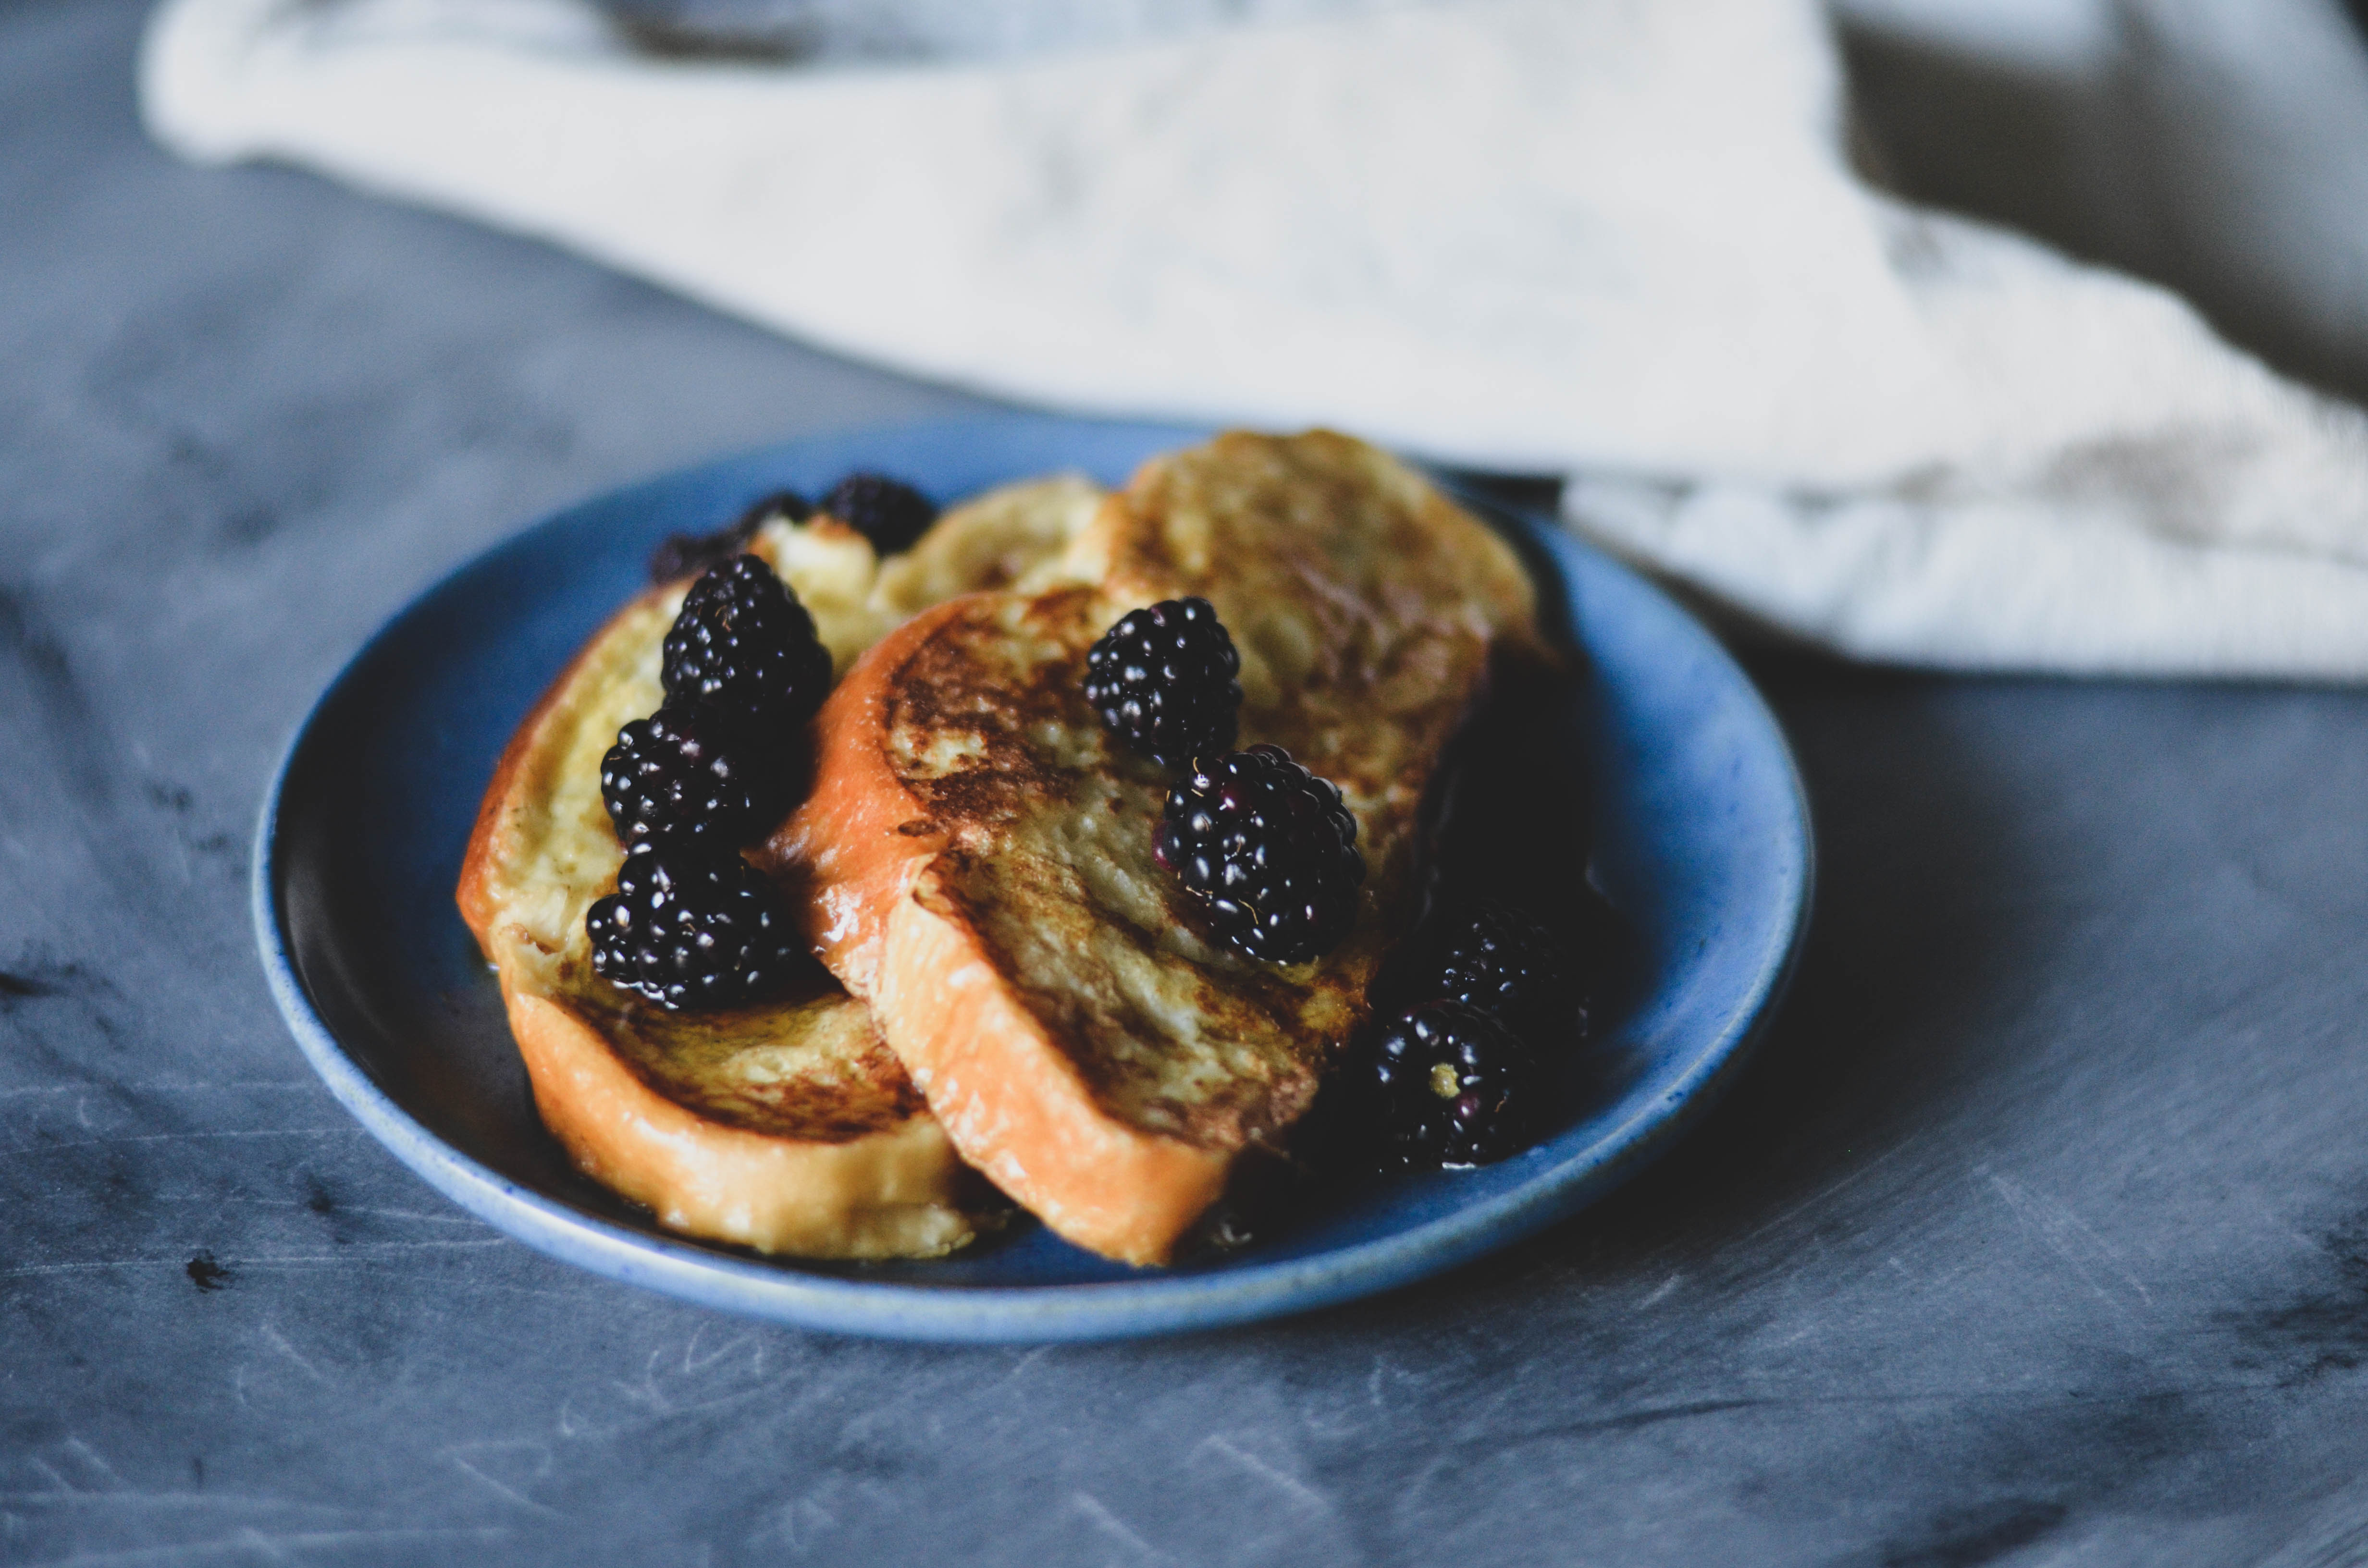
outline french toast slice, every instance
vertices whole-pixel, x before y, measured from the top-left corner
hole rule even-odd
[[[1277,1151],[1367,1006],[1367,987],[1411,912],[1421,801],[1443,751],[1483,690],[1496,653],[1517,648],[1542,657],[1531,583],[1510,548],[1399,462],[1349,437],[1316,432],[1288,438],[1236,434],[1147,463],[1073,541],[1059,571],[1036,583],[956,598],[915,617],[859,659],[819,713],[813,791],[753,858],[799,900],[818,951],[874,1017],[960,1153],[1061,1235],[1133,1264],[1163,1263],[1258,1151]],[[1241,653],[1240,745],[1270,741],[1341,790],[1370,870],[1353,930],[1340,947],[1311,962],[1280,967],[1250,960],[1204,934],[1190,898],[1156,860],[1152,842],[1168,777],[1108,737],[1080,690],[1087,648],[1121,614],[1188,594],[1210,599]]]
[[[599,797],[598,764],[620,725],[659,707],[662,642],[689,585],[680,581],[643,593],[593,636],[516,732],[484,801],[456,893],[464,918],[495,971],[541,1116],[580,1169],[680,1232],[773,1252],[829,1258],[939,1255],[974,1235],[991,1195],[960,1160],[861,1004],[817,970],[812,983],[759,1006],[720,1013],[670,1014],[593,975],[584,919],[591,903],[610,890],[622,858]],[[864,539],[834,518],[768,525],[751,544],[800,596],[839,670],[929,595],[1005,584],[1053,568],[1100,498],[1087,481],[1062,478],[998,490],[947,515],[910,552],[880,562]]]

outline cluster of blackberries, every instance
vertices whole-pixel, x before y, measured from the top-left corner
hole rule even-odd
[[[881,556],[908,550],[937,519],[938,508],[926,495],[907,483],[871,471],[855,471],[843,477],[816,506],[793,489],[772,492],[751,506],[731,526],[706,535],[677,534],[667,537],[652,554],[647,567],[652,582],[663,584],[711,569],[744,553],[765,525],[772,521],[804,522],[818,510],[848,525],[865,537]]]
[[[594,968],[603,977],[671,1009],[729,1006],[761,999],[808,961],[784,903],[738,853],[786,811],[798,759],[796,735],[829,690],[832,665],[803,607],[761,559],[740,553],[707,568],[688,594],[665,640],[661,672],[666,699],[657,714],[625,724],[600,766],[602,798],[626,858],[615,892],[594,903],[586,917]]]
[[[1385,991],[1410,1005],[1383,1020],[1355,1046],[1338,1083],[1352,1146],[1364,1162],[1387,1171],[1470,1166],[1500,1161],[1528,1146],[1543,1132],[1555,1061],[1587,1030],[1587,1000],[1582,976],[1569,957],[1569,942],[1528,915],[1500,903],[1484,902],[1439,922],[1435,935],[1417,939],[1416,960]]]
[[[1084,692],[1106,728],[1126,745],[1178,772],[1154,837],[1156,858],[1197,899],[1210,930],[1247,956],[1279,964],[1308,961],[1338,945],[1354,926],[1365,867],[1356,845],[1357,824],[1337,789],[1269,744],[1232,751],[1241,699],[1238,652],[1207,600],[1183,597],[1136,610],[1115,623],[1089,650]],[[1335,1137],[1345,1135],[1360,1163],[1391,1171],[1491,1164],[1530,1145],[1543,1128],[1552,1060],[1586,1031],[1586,995],[1566,939],[1508,904],[1472,903],[1434,922],[1414,942],[1415,959],[1380,988],[1393,1000],[1389,1016],[1358,1042],[1331,1097]]]
[[[908,549],[937,518],[936,506],[908,483],[861,470],[847,475],[815,506],[792,490],[771,493],[715,533],[669,536],[647,563],[652,581],[664,584],[699,574],[663,643],[664,701],[657,714],[625,724],[601,764],[602,798],[626,858],[615,892],[596,902],[586,915],[595,971],[608,980],[670,1008],[721,1007],[757,1001],[809,961],[778,892],[740,857],[739,849],[775,824],[791,804],[800,757],[796,736],[830,689],[832,664],[804,608],[762,560],[745,551],[770,521],[805,522],[818,509],[858,530],[883,555]]]
[[[1358,828],[1338,790],[1270,744],[1233,751],[1242,693],[1238,651],[1207,599],[1189,597],[1157,603],[1122,617],[1089,650],[1083,692],[1107,729],[1126,745],[1180,775],[1168,792],[1153,844],[1158,860],[1197,898],[1212,933],[1254,959],[1281,964],[1306,962],[1335,948],[1353,926],[1366,867],[1355,843]]]

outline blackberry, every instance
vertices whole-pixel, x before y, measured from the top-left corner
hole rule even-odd
[[[1567,1044],[1584,1029],[1586,1014],[1583,988],[1566,942],[1528,914],[1492,899],[1472,906],[1449,920],[1441,939],[1400,992],[1412,999],[1450,999],[1493,1014],[1531,1046],[1544,1051]]]
[[[801,723],[818,708],[831,684],[831,664],[805,609],[761,559],[745,554],[708,570],[691,588],[664,642],[663,683],[670,702],[703,702],[740,721],[775,729]]]
[[[938,508],[927,496],[910,485],[878,472],[860,471],[847,474],[823,499],[820,509],[846,523],[866,538],[879,554],[885,555],[908,550],[937,519]]]
[[[1547,1081],[1535,1055],[1500,1019],[1464,1003],[1440,1001],[1414,1007],[1382,1027],[1351,1067],[1347,1088],[1365,1124],[1362,1131],[1375,1165],[1386,1172],[1494,1164],[1530,1145],[1542,1124]]]
[[[1276,963],[1305,962],[1338,946],[1354,924],[1365,865],[1355,846],[1356,824],[1335,786],[1300,766],[1280,746],[1264,744],[1193,763],[1183,780],[1170,789],[1154,842],[1158,860],[1202,900],[1214,933],[1251,958]]]
[[[674,534],[664,540],[651,555],[647,570],[652,583],[663,584],[712,568],[743,552],[765,524],[778,517],[791,522],[803,521],[814,511],[810,504],[795,491],[782,490],[765,496],[746,509],[734,524],[707,535]]]
[[[1197,597],[1164,601],[1127,614],[1110,628],[1088,652],[1084,692],[1107,728],[1136,750],[1167,766],[1181,768],[1197,756],[1212,756],[1230,750],[1236,733],[1236,711],[1242,700],[1237,651],[1209,602]]]
[[[811,964],[786,906],[773,886],[735,855],[643,844],[629,852],[618,875],[618,891],[593,903],[586,918],[593,968],[601,977],[670,1009],[691,1010],[729,1007],[761,1000]]]
[[[780,814],[774,759],[762,754],[759,742],[716,710],[670,702],[652,717],[626,723],[600,764],[601,794],[620,843],[629,848],[644,840],[730,848],[761,835]]]

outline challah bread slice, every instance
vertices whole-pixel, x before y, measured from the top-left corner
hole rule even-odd
[[[723,1013],[667,1014],[592,974],[584,919],[591,902],[611,890],[621,856],[599,797],[598,763],[621,725],[659,707],[661,644],[689,584],[679,582],[643,593],[597,632],[518,728],[495,771],[467,852],[457,896],[464,918],[495,971],[541,1119],[581,1169],[681,1232],[774,1252],[829,1258],[938,1255],[967,1243],[991,1194],[962,1164],[861,1004],[817,970],[807,986],[759,1006]],[[1051,566],[1093,509],[1099,495],[1077,480],[1014,486],[948,514],[914,551],[882,566],[862,537],[832,518],[768,525],[752,544],[801,596],[840,669],[905,613],[898,596],[917,579],[958,592],[965,576],[997,584]]]
[[[1009,1194],[1077,1244],[1137,1264],[1163,1263],[1255,1151],[1275,1149],[1312,1100],[1325,1067],[1366,1013],[1366,988],[1410,911],[1419,805],[1442,752],[1484,687],[1499,647],[1538,648],[1531,584],[1508,546],[1395,460],[1349,437],[1320,432],[1285,439],[1237,434],[1148,463],[1074,540],[1053,586],[967,596],[916,617],[859,660],[818,715],[814,790],[755,859],[802,899],[818,951],[873,1015],[958,1150]],[[1187,594],[1210,598],[1242,653],[1240,745],[1271,741],[1342,790],[1370,869],[1354,929],[1342,945],[1308,964],[1261,964],[1202,936],[1197,910],[1152,851],[1168,776],[1109,738],[1081,693],[1087,649],[1126,610]]]

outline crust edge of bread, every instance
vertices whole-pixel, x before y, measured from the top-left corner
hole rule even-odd
[[[931,873],[924,868],[911,895],[890,914],[872,1005],[951,1142],[999,1187],[1064,1238],[1102,1255],[1136,1266],[1167,1264],[1196,1221],[1223,1195],[1232,1176],[1235,1157],[1128,1124],[1104,1111],[1041,1020],[1000,984],[962,984],[962,973],[992,969],[985,947],[966,919],[931,893]],[[1020,1149],[1056,1151],[1055,1170],[1092,1170],[1099,1179],[1089,1186],[1047,1178],[1020,1157]],[[956,993],[951,1006],[914,1006],[912,993],[942,986]]]

